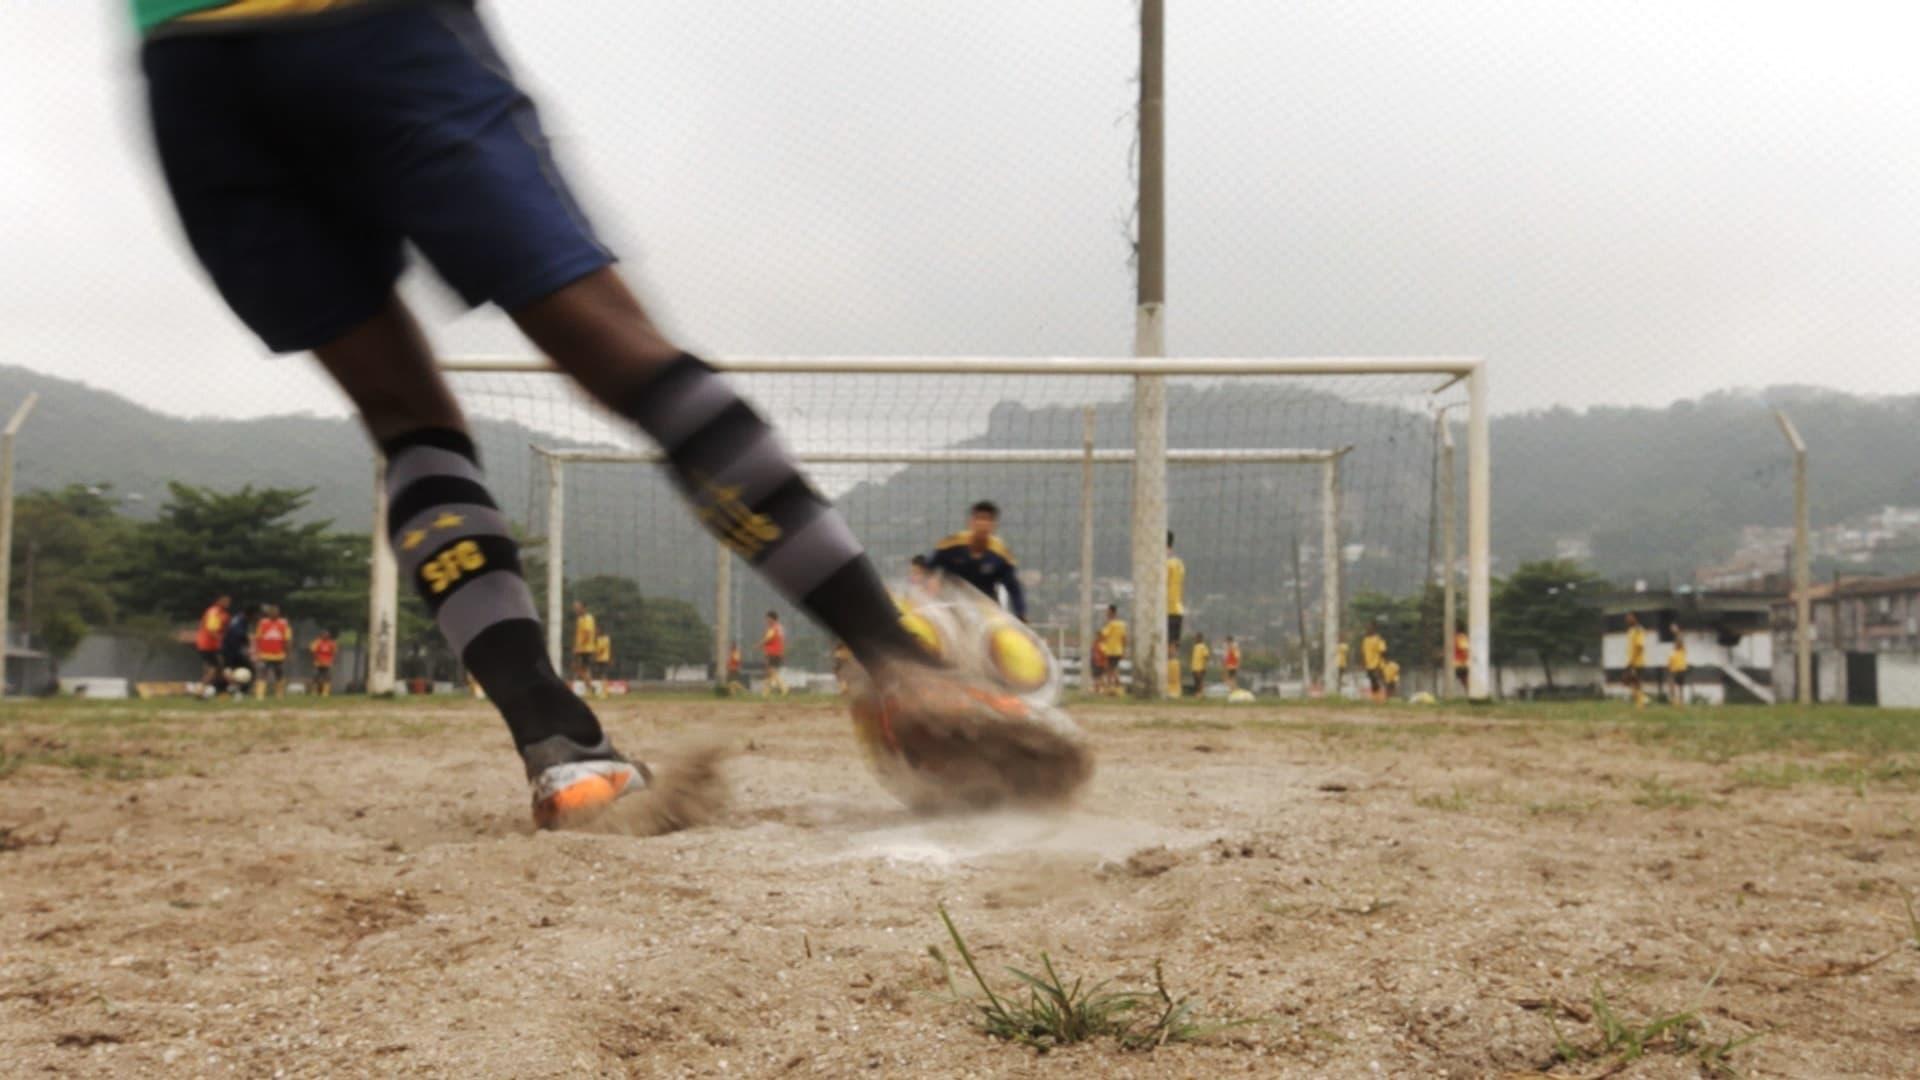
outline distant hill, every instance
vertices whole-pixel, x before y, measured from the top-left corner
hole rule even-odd
[[[124,513],[149,518],[166,499],[169,480],[228,490],[247,485],[315,489],[305,516],[312,520],[333,520],[345,531],[366,531],[372,512],[372,455],[368,439],[355,422],[298,414],[251,420],[188,419],[157,413],[116,394],[17,367],[0,367],[0,411],[9,411],[30,391],[41,395],[16,449],[16,490],[24,491],[78,484],[108,484],[121,496]],[[477,433],[484,447],[511,447],[509,467],[496,471],[497,497],[516,514],[526,499],[528,471],[524,466],[527,431],[512,425],[483,424]]]
[[[1772,412],[1784,407],[1809,445],[1809,500],[1814,523],[1838,521],[1891,505],[1920,505],[1920,396],[1866,398],[1816,388],[1778,387],[1760,391],[1727,391],[1661,408],[1596,408],[1578,412],[1563,409],[1500,417],[1493,422],[1495,547],[1504,562],[1552,553],[1559,537],[1588,539],[1595,567],[1614,578],[1667,576],[1683,582],[1692,568],[1730,555],[1743,524],[1791,524],[1791,459]]]
[[[1493,421],[1495,554],[1502,567],[1553,554],[1564,539],[1589,542],[1595,567],[1610,576],[1675,574],[1730,554],[1742,525],[1788,523],[1791,491],[1788,459],[1770,410],[1786,406],[1812,447],[1812,503],[1816,520],[1834,520],[1891,505],[1920,503],[1920,397],[1865,398],[1816,389],[1785,387],[1722,393],[1661,408],[1564,409],[1498,417]],[[34,390],[42,399],[17,448],[18,490],[110,482],[131,514],[148,517],[163,499],[169,479],[228,489],[246,484],[315,488],[310,515],[358,532],[369,522],[371,456],[364,434],[349,420],[300,415],[241,421],[178,418],[153,412],[117,395],[19,368],[0,366],[0,411]],[[1386,405],[1248,394],[1242,389],[1230,408],[1195,410],[1204,425],[1173,429],[1175,447],[1357,444],[1346,475],[1353,539],[1367,543],[1382,588],[1417,582],[1425,553],[1431,460],[1425,417]],[[1294,534],[1312,546],[1317,479],[1302,471],[1276,471],[1248,489],[1218,470],[1176,469],[1174,495],[1183,549],[1219,552],[1207,588],[1224,589],[1287,552]],[[857,528],[890,560],[953,528],[979,474],[923,465],[847,491],[841,498]],[[662,481],[628,473],[613,481],[577,481],[602,520],[570,547],[569,562],[584,573],[633,565],[637,543],[664,560],[698,550],[705,541],[677,516],[648,511],[648,537],[618,521],[672,500]],[[482,423],[478,432],[498,498],[514,517],[538,522],[542,489],[527,445],[539,437],[514,423]],[[1081,422],[1077,408],[1031,408],[1008,401],[995,409],[988,432],[970,446],[1078,448]],[[1005,495],[1009,520],[1071,535],[1078,523],[1058,507],[1078,500],[1077,468],[1023,471]],[[1125,536],[1108,527],[1097,537],[1100,574],[1124,574]],[[1128,494],[1121,470],[1101,469],[1103,521],[1121,512]],[[1125,446],[1128,416],[1124,405],[1101,407],[1100,445]],[[1273,410],[1285,408],[1286,426],[1274,431]],[[1078,540],[1047,534],[1048,548]]]

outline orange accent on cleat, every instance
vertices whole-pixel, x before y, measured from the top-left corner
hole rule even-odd
[[[536,826],[543,829],[563,828],[585,823],[603,812],[624,794],[640,785],[640,774],[637,768],[627,763],[604,763],[616,766],[605,771],[583,771],[575,778],[543,796],[536,794],[532,810]]]

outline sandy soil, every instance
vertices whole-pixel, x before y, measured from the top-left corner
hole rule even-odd
[[[1665,1045],[1641,1058],[1556,1062],[1554,1025],[1572,1044],[1595,1045],[1594,986],[1630,1019],[1698,1005],[1704,1043],[1764,1034],[1731,1052],[1731,1067],[1751,1076],[1891,1076],[1920,1074],[1920,954],[1903,905],[1920,885],[1920,795],[1909,785],[1741,784],[1735,763],[1706,763],[1588,727],[1415,712],[1304,712],[1245,707],[1083,707],[1101,756],[1095,781],[1072,814],[915,821],[869,782],[835,706],[632,702],[604,710],[622,745],[642,752],[713,734],[728,747],[732,806],[712,824],[663,837],[532,834],[504,733],[482,706],[260,712],[9,706],[0,739],[15,764],[0,780],[0,1071],[8,1075],[843,1076],[1713,1076],[1712,1056]],[[936,908],[944,902],[991,974],[1049,953],[1065,973],[1148,986],[1154,963],[1209,1016],[1257,1020],[1204,1040],[1140,1053],[1102,1043],[1041,1054],[985,1038],[951,999],[927,946],[946,944]]]

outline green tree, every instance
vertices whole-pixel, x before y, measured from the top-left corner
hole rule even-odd
[[[647,603],[634,580],[613,575],[598,575],[569,583],[564,596],[567,625],[562,636],[571,650],[572,632],[572,604],[576,601],[583,602],[594,615],[598,632],[611,637],[613,652],[612,678],[629,678],[638,676],[645,653],[645,608]]]
[[[1387,643],[1389,655],[1408,668],[1425,662],[1433,649],[1426,639],[1421,599],[1417,596],[1397,597],[1377,592],[1361,592],[1354,597],[1350,606],[1355,637],[1351,655],[1356,661],[1360,654],[1357,642],[1370,622],[1376,624]]]
[[[1510,663],[1529,656],[1540,662],[1548,687],[1553,687],[1553,665],[1576,661],[1596,647],[1600,624],[1592,602],[1597,599],[1604,581],[1597,575],[1571,560],[1545,560],[1521,564],[1512,576],[1498,583],[1492,598],[1494,663]]]
[[[666,667],[711,663],[712,631],[698,610],[686,601],[670,597],[654,597],[647,600],[644,610],[645,628],[641,658],[649,670],[664,674]]]
[[[243,488],[235,492],[223,492],[172,482],[169,499],[154,520],[136,527],[124,567],[124,592],[130,608],[186,621],[198,615],[215,595],[231,594],[238,604],[275,603],[291,618],[310,618],[337,627],[354,625],[365,609],[368,584],[368,537],[334,533],[329,522],[297,523],[293,520],[306,505],[312,489]]]
[[[12,610],[35,642],[47,651],[56,665],[70,656],[91,629],[113,624],[119,616],[120,605],[112,585],[126,552],[131,526],[117,511],[108,488],[71,484],[60,491],[36,491],[16,499],[11,593]]]

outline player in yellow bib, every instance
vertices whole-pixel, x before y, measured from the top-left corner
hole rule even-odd
[[[1174,553],[1174,534],[1170,529],[1167,535],[1166,579],[1167,585],[1168,649],[1176,651],[1181,640],[1185,612],[1184,599],[1184,589],[1186,574],[1186,567],[1183,560]]]
[[[1385,699],[1386,686],[1383,668],[1388,646],[1376,623],[1370,622],[1361,643],[1362,665],[1368,681],[1369,700],[1380,701]]]
[[[1635,709],[1646,705],[1646,696],[1643,688],[1641,670],[1645,663],[1645,631],[1634,613],[1628,613],[1625,618],[1627,630],[1626,637],[1626,654],[1623,673],[1623,681],[1629,692],[1631,701]]]
[[[1102,662],[1099,669],[1096,689],[1101,692],[1119,693],[1119,669],[1127,648],[1127,624],[1118,617],[1117,606],[1110,604],[1107,609],[1107,620],[1099,631],[1098,649]]]
[[[1667,660],[1667,696],[1670,704],[1687,705],[1687,684],[1689,673],[1689,660],[1686,644],[1681,626],[1676,623],[1671,626],[1673,646]]]
[[[1191,651],[1189,665],[1192,682],[1192,694],[1198,698],[1203,695],[1207,670],[1211,660],[1211,651],[1203,634],[1197,634],[1195,643]]]
[[[573,658],[572,673],[575,680],[588,683],[592,678],[594,660],[597,652],[598,638],[596,619],[583,602],[576,600],[572,606],[575,617],[572,653]]]

